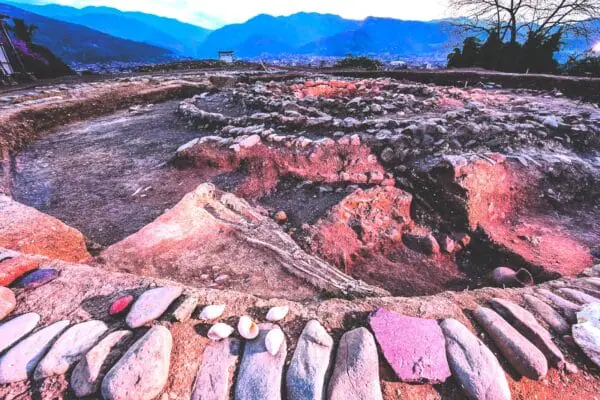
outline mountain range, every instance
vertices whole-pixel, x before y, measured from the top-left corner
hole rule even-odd
[[[218,50],[234,50],[237,57],[250,58],[269,56],[295,55],[344,56],[348,54],[388,56],[402,58],[417,57],[423,59],[444,60],[451,49],[462,39],[452,34],[452,25],[449,20],[425,21],[407,21],[388,18],[369,17],[364,20],[348,20],[335,15],[304,12],[282,17],[261,14],[243,23],[227,25],[213,31],[173,19],[139,12],[126,12],[108,7],[87,7],[80,9],[66,6],[11,3],[11,5],[0,5],[0,13],[18,17],[39,26],[35,39],[68,62],[133,61],[149,62],[170,60],[176,58],[215,58]],[[564,53],[584,50],[587,44],[579,40],[566,38]],[[31,2],[36,0],[21,0]]]

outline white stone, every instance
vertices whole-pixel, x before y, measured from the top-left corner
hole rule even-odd
[[[52,346],[46,355],[37,366],[34,375],[34,379],[38,380],[52,376],[65,374],[69,369],[73,365],[77,362],[97,343],[100,338],[108,329],[105,323],[101,321],[93,320],[74,325],[64,332]]]
[[[180,296],[182,292],[181,287],[161,287],[157,288],[151,289],[143,293],[135,302],[126,318],[128,326],[135,329],[153,321],[158,318],[165,312],[172,302]]]
[[[40,316],[35,313],[28,313],[16,317],[10,320],[0,324],[0,353],[9,348],[34,329],[39,322]]]
[[[589,358],[593,362],[600,368],[600,303],[593,303],[588,305],[587,305],[577,314],[578,324],[575,324],[572,328],[573,337],[576,343]]]
[[[163,390],[168,378],[172,345],[172,336],[168,329],[162,326],[154,326],[132,346],[106,375],[101,386],[102,397],[107,400],[152,400]]]
[[[39,361],[50,347],[52,340],[68,327],[71,322],[67,320],[62,320],[38,331],[21,341],[0,358],[0,384],[5,384],[27,380],[29,376],[34,370]]]

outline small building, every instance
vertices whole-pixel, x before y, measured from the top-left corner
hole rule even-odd
[[[234,51],[219,51],[218,54],[218,60],[229,64],[233,63],[234,59]]]
[[[13,76],[16,73],[25,73],[25,69],[17,51],[12,42],[8,32],[6,21],[9,17],[0,13],[0,78],[4,77],[5,78]]]

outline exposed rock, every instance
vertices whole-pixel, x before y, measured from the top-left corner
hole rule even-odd
[[[83,235],[78,231],[66,225],[57,219],[14,201],[9,197],[0,195],[0,247],[16,250],[28,254],[36,254],[71,262],[83,262],[91,257],[88,253]]]
[[[101,321],[93,320],[74,325],[65,331],[52,346],[48,352],[40,362],[37,367],[34,374],[34,379],[38,380],[55,375],[60,375],[64,374],[76,363],[96,344],[99,339],[108,329],[105,323]]]
[[[133,305],[126,318],[126,321],[129,327],[134,328],[140,327],[159,318],[167,309],[182,293],[182,288],[178,287],[160,287],[145,291],[136,301]]]
[[[108,369],[126,350],[125,346],[129,341],[132,336],[132,331],[122,330],[111,333],[104,338],[89,351],[77,364],[73,370],[70,381],[74,393],[79,397],[91,396],[98,391],[103,378]]]
[[[28,313],[16,317],[0,324],[0,354],[16,343],[35,328],[39,322],[40,316],[35,313]]]
[[[134,398],[138,400],[152,400],[161,392],[167,381],[170,365],[170,360],[173,341],[171,334],[168,329],[162,326],[154,326],[128,350],[118,362],[111,368],[102,381],[101,389],[103,398],[107,400],[129,400]]]
[[[578,319],[578,323],[572,326],[573,338],[577,344],[594,364],[600,367],[600,303],[593,303],[585,306],[577,315]]]
[[[569,323],[575,323],[577,320],[576,314],[581,310],[581,306],[571,302],[553,293],[546,289],[538,289],[538,293],[544,298],[552,304],[555,308],[559,309],[566,318]]]
[[[40,269],[32,272],[24,276],[17,281],[14,286],[18,288],[29,289],[34,289],[44,285],[48,283],[57,278],[60,274],[58,270],[54,269]]]
[[[440,325],[446,340],[446,349],[449,363],[453,376],[459,383],[470,399],[477,400],[481,399],[492,400],[510,400],[511,394],[505,374],[497,359],[487,346],[458,321],[453,319],[445,319]]]
[[[285,340],[275,356],[270,355],[265,346],[265,339],[268,333],[272,329],[278,329],[275,325],[268,323],[259,325],[260,331],[259,336],[254,340],[246,342],[236,381],[235,390],[235,400],[274,400],[281,399],[282,376],[285,360],[287,353],[287,345]]]
[[[16,306],[16,298],[12,290],[5,287],[0,286],[0,322],[5,318],[13,311]]]
[[[495,312],[490,309],[483,307],[479,307],[474,311],[474,316],[477,321],[486,331],[490,336],[498,348],[514,368],[522,375],[535,380],[543,378],[546,374],[548,370],[548,364],[544,354]]]
[[[321,400],[325,398],[326,394],[326,377],[329,370],[334,342],[323,326],[317,320],[311,320],[306,325],[299,339],[286,376],[286,388],[288,400]]]
[[[573,301],[581,304],[600,303],[600,299],[582,292],[578,290],[569,288],[562,288],[557,290],[558,294],[567,298]]]
[[[11,259],[5,260],[0,263],[0,286],[8,286],[18,279],[26,273],[35,270],[39,268],[42,258],[40,257],[22,255],[24,256],[17,256]]]
[[[34,370],[39,362],[51,345],[53,340],[63,331],[67,328],[70,322],[65,320],[57,322],[34,333],[21,341],[5,353],[0,359],[0,384],[3,384],[27,380]]]
[[[379,365],[377,348],[372,334],[365,328],[359,328],[346,332],[341,338],[337,352],[335,366],[328,387],[328,400],[345,400],[349,399],[364,400],[383,400],[379,378]]]
[[[535,278],[552,278],[576,275],[592,265],[592,258],[588,248],[567,231],[559,227],[563,225],[551,215],[540,212],[547,207],[532,207],[538,202],[543,178],[538,169],[529,168],[507,161],[503,155],[487,153],[484,159],[476,156],[445,156],[436,165],[432,161],[425,163],[413,187],[430,202],[432,207],[442,211],[444,217],[454,226],[467,228],[477,233],[487,245],[520,265],[526,266]]]
[[[377,310],[369,316],[369,324],[382,351],[384,356],[400,380],[407,382],[420,383],[426,382],[431,383],[443,383],[451,374],[446,357],[445,340],[437,321],[406,316],[382,309]],[[402,335],[397,334],[402,331]]]
[[[176,308],[173,312],[173,317],[176,321],[183,322],[189,320],[197,306],[198,302],[198,297],[194,296],[187,296]]]
[[[235,369],[237,365],[242,352],[242,345],[238,339],[226,339],[219,342],[213,342],[206,347],[202,356],[202,361],[195,380],[193,392],[191,400],[228,400],[230,397],[230,388],[234,378]]]
[[[535,345],[538,349],[542,351],[551,364],[561,369],[564,364],[565,360],[564,356],[558,347],[553,342],[550,333],[539,324],[535,318],[530,312],[515,304],[509,301],[497,298],[493,298],[490,302],[493,308],[506,320],[512,325],[524,336]]]
[[[529,305],[541,319],[545,321],[555,332],[562,335],[566,334],[570,332],[570,326],[566,320],[555,310],[544,302],[540,300],[536,297],[531,295],[525,294],[524,297],[526,301]]]
[[[402,235],[402,240],[405,245],[411,249],[415,251],[420,252],[427,255],[434,255],[440,253],[440,247],[437,241],[433,236],[434,235],[428,234],[423,236],[411,234],[406,233]]]

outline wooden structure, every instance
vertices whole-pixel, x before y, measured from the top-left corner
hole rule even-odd
[[[6,21],[8,17],[4,15],[0,14],[0,79],[7,80],[15,74],[26,74],[25,68],[19,55],[8,33],[7,25]]]

